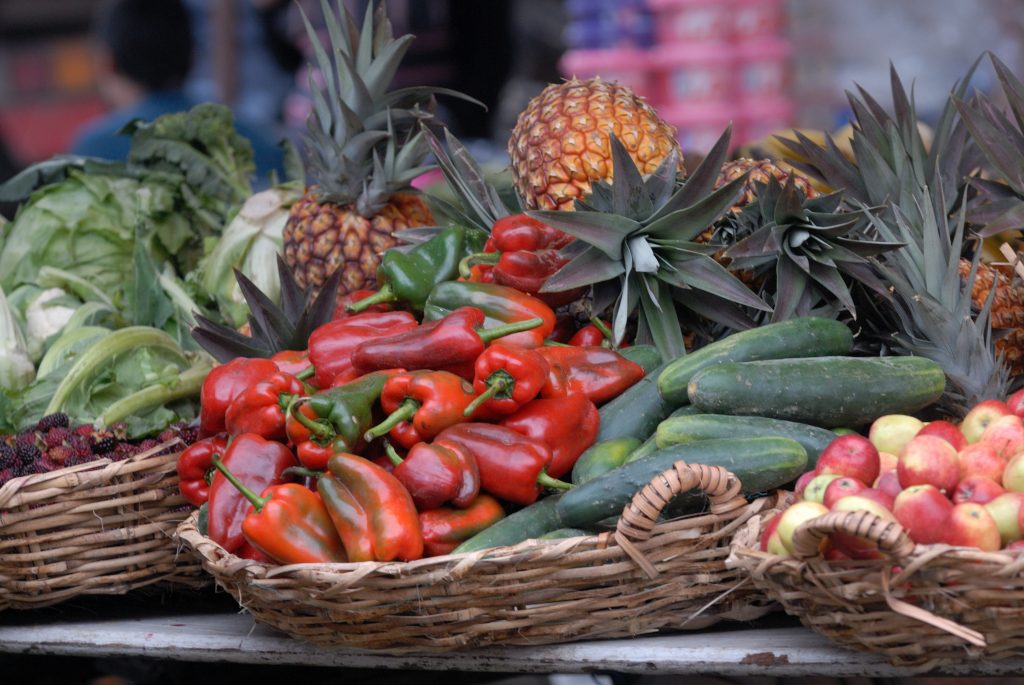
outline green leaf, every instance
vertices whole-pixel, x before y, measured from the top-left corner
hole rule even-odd
[[[751,292],[749,288],[714,260],[706,256],[684,262],[674,261],[673,264],[680,270],[674,274],[662,270],[657,277],[679,288],[689,287],[715,295],[730,301],[764,311],[770,311],[771,307]]]
[[[527,211],[527,214],[532,217],[594,246],[610,258],[616,260],[621,259],[623,243],[626,237],[640,229],[641,225],[637,222],[624,217],[597,212],[581,211],[569,212],[553,210]]]
[[[595,247],[588,246],[585,251],[562,267],[557,272],[547,279],[542,287],[540,292],[559,292],[614,279],[626,271],[621,261],[610,259]]]
[[[659,268],[659,262],[653,250],[645,237],[641,235],[630,238],[627,242],[633,261],[635,270],[642,273],[656,273]]]
[[[129,303],[128,315],[134,324],[162,329],[174,312],[173,304],[160,285],[157,269],[146,246],[148,242],[146,232],[141,224],[136,227],[133,254],[132,283],[126,293]]]
[[[665,362],[682,356],[686,353],[683,335],[673,301],[667,286],[652,276],[641,276],[645,287],[639,289],[639,300],[643,315],[643,319],[657,348]]]
[[[612,213],[637,219],[641,219],[650,214],[652,207],[646,194],[643,179],[628,151],[613,133],[610,137],[610,143],[614,180],[612,184]],[[648,202],[645,206],[642,201]]]

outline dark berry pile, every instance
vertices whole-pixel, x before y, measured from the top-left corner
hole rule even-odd
[[[90,424],[72,425],[66,414],[58,413],[43,417],[39,422],[17,434],[0,435],[0,485],[13,477],[46,472],[103,458],[120,461],[178,437],[187,446],[198,440],[198,428],[184,423],[175,424],[154,437],[141,440],[128,440],[126,424],[119,423],[103,429],[96,429]],[[165,450],[171,452],[181,449],[181,444]]]

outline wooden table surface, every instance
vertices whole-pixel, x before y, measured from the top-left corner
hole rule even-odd
[[[193,600],[154,601],[128,597],[93,598],[69,605],[26,611],[11,610],[0,613],[0,653],[32,655],[96,656],[136,656],[197,662],[223,661],[236,663],[508,673],[582,673],[605,672],[676,674],[715,674],[725,676],[771,675],[785,677],[818,675],[888,677],[908,676],[914,671],[892,667],[881,657],[839,648],[784,615],[773,615],[751,625],[723,625],[706,631],[528,647],[496,647],[447,654],[395,655],[338,648],[320,648],[291,638],[256,622],[224,595]],[[1024,674],[1024,659],[980,662],[943,668],[942,675],[995,675]]]

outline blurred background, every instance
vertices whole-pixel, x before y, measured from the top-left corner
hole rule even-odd
[[[547,83],[568,76],[601,76],[631,85],[677,127],[683,150],[698,153],[709,147],[727,122],[734,122],[736,144],[751,142],[789,125],[835,131],[849,116],[843,91],[858,83],[878,98],[888,92],[888,64],[891,59],[906,80],[914,80],[920,118],[927,123],[954,82],[984,50],[991,50],[1017,71],[1024,61],[1024,3],[1014,0],[580,0],[386,0],[396,34],[410,32],[418,36],[398,78],[401,83],[453,86],[488,104],[488,111],[448,98],[446,120],[461,139],[471,141],[477,158],[501,165],[504,146],[517,114]],[[103,0],[0,0],[0,180],[34,162],[74,150],[84,128],[118,104],[103,87],[103,63],[97,59],[93,31]],[[309,109],[306,43],[297,4],[318,22],[319,2],[303,0],[182,0],[192,34],[191,67],[180,89],[191,101],[213,100],[230,105],[248,134],[272,143],[284,137],[297,139]],[[988,91],[993,79],[987,64],[978,71],[972,86]],[[359,15],[365,2],[352,0],[347,3]]]

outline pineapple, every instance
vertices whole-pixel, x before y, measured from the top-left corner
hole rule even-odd
[[[309,119],[306,144],[314,184],[292,208],[283,234],[285,259],[300,286],[318,290],[336,269],[342,272],[339,295],[375,285],[375,273],[382,253],[397,242],[393,235],[396,230],[435,223],[425,200],[411,191],[410,182],[430,167],[422,166],[428,150],[418,125],[431,119],[434,89],[418,88],[389,91],[390,82],[411,41],[410,34],[395,39],[382,2],[371,12],[369,7],[360,31],[340,1],[337,16],[325,0],[320,1],[329,32],[329,45],[323,45],[307,18],[302,15],[325,83],[321,89],[310,83],[315,105]]]
[[[747,175],[742,194],[732,208],[732,212],[738,212],[755,200],[757,185],[766,186],[770,179],[774,179],[783,187],[791,176],[796,189],[800,191],[806,199],[812,199],[819,194],[807,177],[798,171],[784,168],[769,159],[758,160],[740,157],[723,165],[716,183],[717,188],[745,174]]]
[[[550,85],[529,102],[526,109],[519,115],[508,144],[514,183],[527,209],[572,210],[574,200],[589,193],[593,181],[612,178],[613,167],[609,135],[615,135],[626,148],[641,174],[652,173],[670,153],[675,152],[679,173],[685,171],[674,128],[659,118],[655,111],[629,88],[598,78],[584,80],[573,79],[563,83]]]
[[[1006,334],[996,339],[994,349],[1004,357],[1004,362],[1014,375],[1024,375],[1024,286],[1014,280],[1013,274],[989,264],[979,263],[977,267],[977,274],[971,288],[971,299],[974,310],[979,311],[983,308],[990,294],[994,292],[994,298],[991,307],[991,326],[996,329],[1005,330]],[[967,285],[972,263],[962,258],[959,263],[959,276],[962,284]]]

